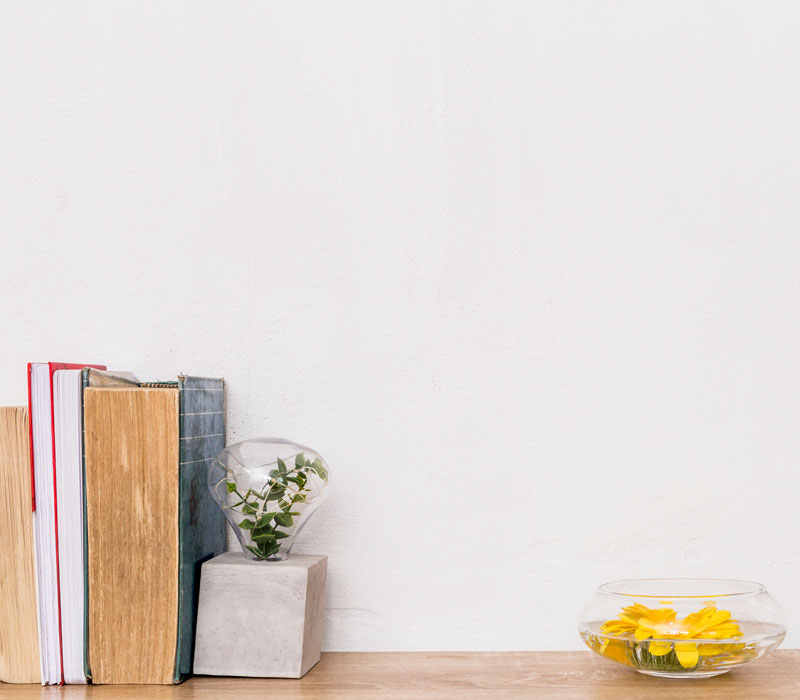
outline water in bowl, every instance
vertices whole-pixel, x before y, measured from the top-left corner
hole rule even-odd
[[[786,633],[786,628],[778,624],[742,621],[737,622],[743,636],[728,640],[704,640],[700,639],[668,640],[656,640],[672,645],[668,654],[655,655],[650,653],[649,647],[652,640],[639,641],[631,636],[612,636],[602,632],[603,621],[584,623],[580,629],[581,637],[590,649],[612,660],[632,667],[644,674],[671,678],[706,677],[722,674],[741,664],[757,659],[780,644]],[[687,646],[680,647],[683,664],[676,653],[675,644]],[[697,659],[695,665],[690,665],[694,658],[693,646],[697,648]]]

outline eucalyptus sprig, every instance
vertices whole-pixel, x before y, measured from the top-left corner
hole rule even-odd
[[[237,524],[242,529],[249,530],[253,544],[245,547],[260,559],[267,559],[278,553],[281,545],[280,540],[287,538],[291,534],[278,528],[291,528],[294,524],[294,518],[301,514],[291,508],[297,504],[305,503],[311,491],[308,487],[309,479],[313,473],[326,481],[328,477],[327,470],[320,459],[310,460],[301,452],[294,456],[293,468],[289,468],[284,460],[278,457],[276,461],[276,468],[269,472],[269,480],[259,489],[251,488],[243,495],[233,481],[226,481],[228,493],[236,494],[241,500],[229,507],[238,509],[247,517]]]

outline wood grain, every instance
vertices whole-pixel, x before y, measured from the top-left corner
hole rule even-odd
[[[178,590],[179,402],[177,389],[154,389],[86,388],[84,397],[85,407],[89,606],[89,661],[94,683],[172,683],[177,637]]]
[[[26,407],[1,407],[0,412],[0,680],[9,683],[26,683],[39,682],[40,678],[35,571],[33,544],[28,411]]]
[[[0,686],[1,700],[141,700],[217,700],[223,698],[242,700],[263,700],[268,697],[286,700],[393,700],[437,700],[534,698],[538,700],[785,700],[800,697],[800,650],[777,652],[763,659],[719,677],[699,680],[672,680],[647,677],[586,652],[436,653],[324,653],[319,663],[301,680],[283,680],[195,677],[178,686],[114,686],[67,686],[62,688],[30,686]]]

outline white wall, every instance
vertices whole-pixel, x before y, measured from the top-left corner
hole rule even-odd
[[[230,439],[279,434],[312,445],[329,459],[335,485],[330,499],[304,532],[296,549],[330,555],[327,649],[352,650],[578,648],[574,617],[594,584],[620,577],[683,575],[753,578],[764,581],[784,604],[791,628],[800,630],[800,512],[800,195],[800,100],[798,96],[800,8],[796,3],[688,2],[206,2],[8,3],[0,23],[0,286],[3,322],[0,403],[25,402],[24,363],[30,360],[102,361],[152,380],[184,371],[227,378]]]

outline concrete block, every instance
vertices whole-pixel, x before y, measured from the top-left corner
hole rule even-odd
[[[323,598],[327,568],[327,557],[312,555],[290,555],[285,561],[263,562],[246,559],[240,552],[227,552],[202,564],[193,673],[210,675],[291,678],[301,678],[320,658],[323,617]]]

